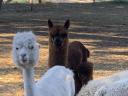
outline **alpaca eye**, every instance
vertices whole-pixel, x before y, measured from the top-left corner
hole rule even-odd
[[[52,40],[54,40],[54,35],[51,36]]]
[[[20,48],[16,47],[16,51],[17,50]]]
[[[54,35],[50,36],[53,38],[51,39],[54,39]]]
[[[61,36],[64,38],[68,37],[67,36],[67,34],[62,34]]]
[[[32,50],[34,47],[35,46],[31,46],[28,48]]]

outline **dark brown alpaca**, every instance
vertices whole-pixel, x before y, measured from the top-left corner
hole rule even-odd
[[[78,93],[82,86],[82,85],[87,84],[88,81],[93,79],[93,64],[89,62],[88,62],[87,58],[89,58],[90,54],[89,50],[85,47],[84,46],[81,42],[77,41],[75,41],[69,44],[68,53],[68,60],[67,67],[73,70],[74,71],[75,87],[76,94]]]
[[[68,19],[63,26],[61,25],[53,25],[52,21],[50,20],[48,20],[49,34],[49,58],[48,63],[49,67],[51,67],[55,65],[60,65],[65,66],[67,62],[67,56],[68,54],[67,55],[68,47],[68,29],[70,25],[70,21]]]

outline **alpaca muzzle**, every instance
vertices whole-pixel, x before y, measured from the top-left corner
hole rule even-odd
[[[24,64],[25,63],[28,61],[27,56],[26,54],[23,54],[19,57],[21,58],[21,62]]]
[[[57,37],[55,38],[54,39],[54,45],[58,47],[62,46],[62,39],[58,37]]]

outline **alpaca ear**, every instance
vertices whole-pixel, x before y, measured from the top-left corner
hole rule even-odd
[[[90,52],[87,48],[86,50],[88,59],[90,56]]]
[[[66,21],[64,25],[64,28],[68,29],[70,25],[70,20],[69,19],[67,20]]]
[[[39,43],[36,43],[37,46],[40,50],[41,46]]]
[[[51,20],[49,18],[48,23],[48,27],[51,28],[53,27],[53,24]]]

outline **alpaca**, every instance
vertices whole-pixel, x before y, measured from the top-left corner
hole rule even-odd
[[[86,84],[88,85],[84,85],[81,89],[77,96],[94,96],[96,92],[97,90],[98,92],[98,89],[102,88],[104,86],[110,85],[114,83],[115,82],[125,79],[127,79],[128,77],[128,73],[127,75],[128,71],[128,70],[124,70],[126,71],[119,72],[115,74],[110,76],[103,79],[95,80],[91,80]],[[107,96],[109,96],[108,94]]]
[[[25,96],[74,96],[75,92],[75,87],[74,83],[73,72],[69,69],[63,66],[55,66],[51,68],[42,76],[40,80],[35,83],[34,78],[34,66],[38,63],[39,53],[39,47],[37,43],[35,35],[31,32],[23,32],[21,33],[17,33],[13,39],[13,51],[12,49],[14,63],[21,69],[22,69],[23,73],[24,84]]]
[[[48,65],[50,68],[56,65],[60,65],[65,66],[67,62],[67,57],[68,53],[67,55],[68,43],[68,29],[70,25],[70,21],[68,20],[67,19],[64,25],[65,26],[57,25],[53,25],[52,21],[50,20],[48,20],[49,34],[49,56]]]
[[[96,92],[94,96],[128,96],[128,78],[126,79],[121,78],[123,79],[118,81],[117,81],[111,84],[105,85],[98,90]]]
[[[87,58],[89,58],[90,54],[89,50],[80,42],[78,41],[73,41],[75,42],[71,42],[69,45],[68,52],[68,60],[67,67],[73,70],[74,71],[74,75],[75,83],[76,94],[80,91],[81,87],[85,84],[87,84],[88,81],[93,79],[93,64],[87,61]]]

